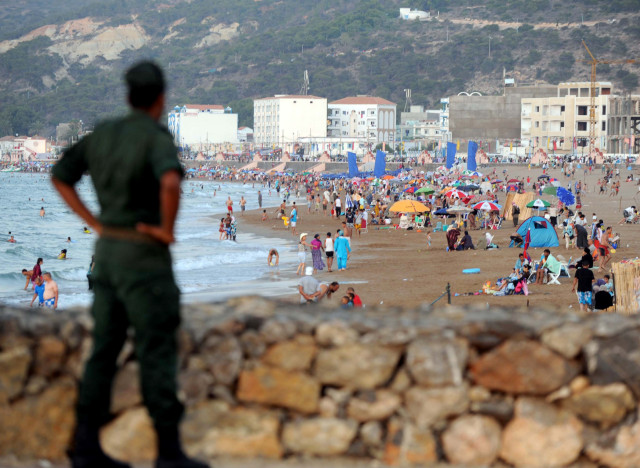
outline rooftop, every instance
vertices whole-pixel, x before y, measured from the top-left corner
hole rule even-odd
[[[378,105],[396,105],[396,104],[383,98],[370,96],[356,96],[354,97],[346,97],[336,101],[331,102],[330,104],[338,104],[363,105],[371,104]]]
[[[326,99],[317,96],[311,95],[276,95],[272,97],[258,98],[253,101],[267,100],[280,99]]]
[[[592,86],[590,82],[563,82],[558,84],[559,87],[564,86],[573,86],[588,87]],[[597,86],[612,86],[612,82],[606,82],[598,81],[594,84]]]
[[[221,105],[212,105],[190,104],[186,104],[182,107],[185,107],[189,109],[195,109],[203,111],[206,110],[224,110],[224,107]]]

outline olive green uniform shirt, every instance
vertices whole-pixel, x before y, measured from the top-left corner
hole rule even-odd
[[[182,175],[182,169],[177,156],[177,150],[168,131],[143,112],[134,111],[126,117],[107,121],[98,125],[93,132],[65,151],[63,156],[53,169],[53,176],[63,182],[73,186],[87,170],[93,180],[101,210],[99,220],[104,226],[125,227],[133,227],[139,222],[155,225],[160,224],[160,201],[159,196],[160,178],[168,170],[178,170]]]

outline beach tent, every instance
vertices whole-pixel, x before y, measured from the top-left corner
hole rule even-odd
[[[559,247],[559,242],[558,237],[555,229],[549,221],[543,217],[537,216],[532,216],[526,220],[518,227],[517,232],[524,240],[529,230],[530,234],[530,242],[529,247],[535,248],[538,247]],[[510,247],[514,247],[514,243],[512,240]]]

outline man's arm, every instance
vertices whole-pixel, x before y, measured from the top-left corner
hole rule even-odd
[[[572,290],[570,291],[574,292],[576,288],[576,286],[578,282],[578,278],[574,278],[573,284],[572,286]]]
[[[181,174],[176,170],[169,170],[163,174],[160,180],[160,196],[161,226],[154,226],[142,223],[137,223],[136,228],[138,231],[148,235],[165,244],[170,244],[175,241],[174,234],[174,227],[179,207],[180,197],[180,190]]]
[[[68,206],[100,235],[102,232],[102,226],[95,217],[89,210],[80,198],[74,186],[61,181],[54,176],[52,180],[54,186]]]
[[[310,296],[305,293],[302,286],[300,285],[298,289],[301,296],[306,300],[311,300],[313,296]]]
[[[54,304],[53,308],[56,309],[57,309],[58,297],[58,287],[56,283],[53,287],[54,297]]]

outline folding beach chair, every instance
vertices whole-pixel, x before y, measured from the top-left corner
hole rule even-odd
[[[363,218],[361,221],[361,224],[360,233],[368,233],[368,225],[367,220]]]
[[[442,222],[438,221],[434,229],[433,228],[433,232],[443,231],[443,229]]]

